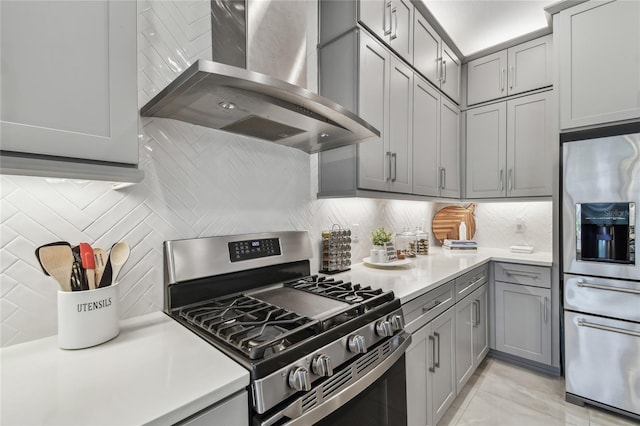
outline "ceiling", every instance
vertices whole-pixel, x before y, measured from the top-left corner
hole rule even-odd
[[[461,52],[466,57],[501,43],[544,28],[548,26],[547,18],[543,8],[558,1],[556,0],[503,0],[499,1],[489,0],[422,0],[433,16],[444,29]]]

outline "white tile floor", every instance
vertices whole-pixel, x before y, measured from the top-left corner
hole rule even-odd
[[[553,426],[557,425],[586,426],[636,426],[640,424],[628,418],[615,415],[593,407],[581,407],[566,402],[564,395],[564,378],[555,377],[536,372],[488,356],[479,367],[437,426],[489,425],[494,426]]]

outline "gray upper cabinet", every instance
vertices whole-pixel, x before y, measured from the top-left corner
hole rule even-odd
[[[548,35],[490,55],[470,61],[467,65],[467,104],[472,105],[545,87],[552,85],[552,35]]]
[[[460,113],[457,106],[444,97],[431,85],[416,75],[414,79],[413,140],[413,193],[422,195],[460,198],[460,150],[459,119]]]
[[[354,196],[359,189],[379,191],[410,193],[412,189],[412,169],[411,154],[413,95],[413,71],[375,39],[362,30],[354,30],[320,48],[320,93],[332,99],[355,112],[380,131],[380,136],[357,145],[324,152],[319,155],[319,183],[321,196]]]
[[[372,34],[382,41],[407,62],[411,63],[413,56],[413,23],[414,7],[410,0],[370,0],[348,1],[320,0],[320,45],[324,44],[354,28],[357,22],[363,26]]]
[[[560,129],[567,129],[631,119],[640,118],[640,39],[640,1],[589,1],[565,10],[554,16],[554,26],[558,44],[560,83]]]
[[[455,54],[442,40],[438,34],[421,14],[417,12],[415,14],[413,30],[413,64],[415,69],[423,76],[459,105],[460,102],[461,62]]]
[[[466,197],[471,198],[550,196],[552,192],[552,172],[551,91],[547,91],[471,109],[466,111]]]
[[[4,1],[0,4],[2,52],[1,79],[1,119],[2,149],[22,154],[33,154],[134,165],[138,163],[138,132],[136,46],[136,2],[124,1]]]

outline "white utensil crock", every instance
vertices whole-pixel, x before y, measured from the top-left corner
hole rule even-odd
[[[58,291],[58,344],[61,349],[80,349],[97,345],[116,337],[119,333],[119,300],[118,287],[117,283],[110,286],[93,290],[77,291],[72,292]]]

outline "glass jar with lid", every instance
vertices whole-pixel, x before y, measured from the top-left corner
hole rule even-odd
[[[414,246],[414,252],[418,255],[428,255],[429,251],[429,234],[421,229],[423,227],[416,227],[416,230],[414,232],[415,238],[413,246]]]
[[[415,234],[410,231],[408,227],[405,227],[402,233],[398,233],[396,236],[396,249],[398,252],[406,257],[415,257],[415,251],[411,249],[413,244],[415,240]]]

